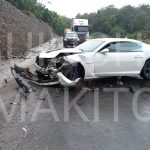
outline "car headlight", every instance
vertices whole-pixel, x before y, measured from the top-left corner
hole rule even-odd
[[[67,41],[66,37],[64,40],[65,41]]]
[[[77,41],[80,41],[79,37],[78,39],[77,37]]]

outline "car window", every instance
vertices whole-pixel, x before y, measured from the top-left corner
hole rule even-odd
[[[95,50],[105,42],[101,40],[89,40],[83,43],[78,46],[77,45],[77,49],[84,51],[91,52],[93,52]]]
[[[110,52],[141,52],[142,51],[142,47],[140,43],[136,42],[130,42],[126,41],[128,42],[124,41],[126,42],[113,42],[109,44],[106,46],[104,47],[107,48],[108,48]]]

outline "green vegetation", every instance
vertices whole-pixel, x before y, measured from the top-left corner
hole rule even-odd
[[[150,41],[150,5],[142,5],[138,7],[126,6],[120,9],[115,8],[113,5],[111,5],[107,7],[99,10],[96,13],[84,14],[83,15],[79,14],[75,17],[78,18],[82,18],[87,19],[89,20],[90,28],[90,33],[96,33],[98,32],[103,33],[112,37],[116,37],[116,33],[121,35],[119,36],[123,37],[134,38],[136,39],[137,37],[141,38],[146,41]],[[142,34],[142,38],[141,36]]]
[[[57,13],[49,10],[43,5],[37,2],[37,0],[5,0],[7,1],[11,3],[11,4],[15,6],[19,9],[23,11],[29,11],[33,13],[36,17],[37,18],[42,20],[50,25],[54,31],[55,32],[59,35],[63,35],[64,31],[64,28],[70,28],[70,23],[71,23],[70,19],[67,18],[63,16],[58,15]]]
[[[98,38],[109,38],[110,36],[100,32],[93,32],[95,33],[91,33],[89,38],[91,39]]]
[[[142,5],[138,7],[126,6],[122,8],[118,9],[116,8],[112,5],[111,5],[107,7],[99,10],[95,13],[91,13],[89,14],[85,13],[84,15],[79,14],[75,17],[78,18],[89,19],[91,38],[102,37],[116,37],[116,35],[122,37],[135,38],[141,38],[147,42],[150,42],[150,5]],[[40,19],[49,24],[58,35],[63,35],[64,31],[64,28],[70,28],[71,20],[71,19],[59,15],[55,12],[49,10],[43,5],[37,2],[37,0],[6,0],[14,5],[19,9],[32,12],[38,19]]]

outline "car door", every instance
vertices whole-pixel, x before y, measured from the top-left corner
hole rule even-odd
[[[99,52],[95,53],[94,65],[95,73],[96,76],[112,76],[131,75],[135,75],[140,73],[141,69],[143,66],[145,61],[144,56],[144,52],[142,51],[142,47],[139,43],[135,42],[125,41],[119,41],[117,42],[112,42],[108,44],[104,47]],[[102,50],[106,48],[110,50],[108,51],[110,52],[102,54]]]

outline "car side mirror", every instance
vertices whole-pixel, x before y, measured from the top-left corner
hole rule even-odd
[[[104,49],[100,52],[103,54],[109,53],[109,49],[107,48]]]

